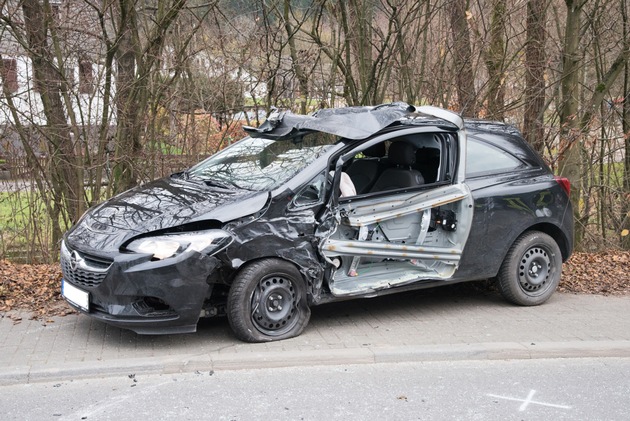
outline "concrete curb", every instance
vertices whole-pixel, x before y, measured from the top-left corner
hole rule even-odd
[[[246,369],[386,363],[436,361],[507,360],[568,358],[583,358],[630,357],[630,341],[586,341],[530,343],[508,342],[412,346],[394,347],[382,346],[325,350],[260,352],[201,355],[184,355],[167,358],[130,358],[116,361],[63,364],[53,368],[44,366],[18,366],[0,370],[0,386],[36,382],[48,382],[84,378],[110,377],[136,374],[164,374]]]

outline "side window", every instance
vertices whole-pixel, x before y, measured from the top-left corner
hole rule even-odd
[[[512,171],[523,167],[524,165],[520,160],[503,150],[487,144],[475,138],[469,137],[468,141],[466,159],[466,177],[472,177],[485,175]]]
[[[297,208],[313,206],[317,204],[322,203],[325,195],[325,188],[327,180],[325,173],[321,173],[299,191],[299,192],[294,198],[291,204],[291,208]]]

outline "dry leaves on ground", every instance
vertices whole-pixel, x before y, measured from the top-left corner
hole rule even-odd
[[[70,314],[74,312],[63,300],[60,293],[61,272],[58,264],[46,265],[26,265],[14,264],[5,260],[0,260],[0,315],[12,318],[17,322],[20,316],[8,313],[17,310],[32,312],[32,318],[48,320],[49,317]],[[626,252],[609,250],[604,252],[596,253],[575,253],[563,267],[563,276],[558,290],[567,293],[599,294],[608,295],[630,295],[630,252]]]
[[[630,294],[630,252],[610,250],[598,253],[574,253],[570,259],[563,266],[563,277],[558,291],[565,292],[610,295],[623,295]]]
[[[41,319],[73,313],[72,309],[65,304],[60,294],[61,272],[58,264],[46,265],[30,265],[14,264],[5,260],[0,260],[0,315],[15,310],[24,310],[32,313],[32,318]],[[15,321],[20,316],[8,315]]]

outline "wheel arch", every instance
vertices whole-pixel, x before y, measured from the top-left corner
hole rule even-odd
[[[559,247],[562,254],[562,261],[564,262],[570,257],[572,250],[569,240],[564,232],[557,226],[553,224],[544,222],[531,226],[515,237],[518,238],[526,232],[531,231],[537,231],[542,232],[552,237]]]
[[[300,273],[301,277],[304,278],[304,274],[301,273],[298,265],[294,262],[288,259],[275,255],[264,255],[248,260],[239,266],[240,267],[235,268],[229,281],[230,286],[233,282],[235,277],[246,268],[258,262],[268,260],[276,260],[288,263],[295,267]]]
[[[496,277],[510,249],[519,238],[528,232],[537,231],[549,235],[556,243],[560,250],[563,263],[569,258],[572,252],[572,239],[569,234],[563,232],[562,228],[552,222],[540,222],[532,224],[530,220],[530,224],[524,224],[509,231],[509,235],[498,239],[488,251],[480,247],[478,248],[484,252],[480,252],[477,247],[467,244],[464,250],[458,271],[453,279],[465,281],[470,280],[487,279]],[[477,237],[475,245],[479,244],[479,237]]]
[[[269,260],[275,260],[290,264],[295,268],[300,275],[302,282],[303,282],[307,292],[307,296],[311,296],[311,283],[306,279],[305,275],[300,268],[295,262],[285,258],[275,255],[265,255],[247,261],[241,265],[233,271],[230,277],[228,286],[231,288],[232,285],[237,276],[247,268],[258,262]]]

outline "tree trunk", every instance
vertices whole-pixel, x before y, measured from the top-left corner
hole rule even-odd
[[[159,65],[162,55],[162,51],[169,29],[186,3],[186,0],[172,0],[172,2],[158,0],[154,18],[146,31],[146,43],[140,43],[140,30],[135,2],[119,1],[116,19],[118,28],[116,53],[117,65],[116,87],[117,91],[116,103],[117,109],[116,153],[116,165],[114,169],[114,193],[125,190],[137,185],[138,179],[138,167],[142,143],[142,136],[147,126],[149,114],[150,81],[156,79],[156,72],[160,72]]]
[[[79,176],[80,172],[73,142],[68,125],[61,93],[59,71],[55,68],[53,55],[48,45],[49,26],[52,18],[49,7],[47,11],[39,0],[24,0],[22,4],[29,47],[29,55],[32,61],[34,76],[34,82],[39,92],[46,121],[46,126],[41,129],[49,145],[51,158],[50,172],[54,201],[56,210],[53,216],[53,240],[56,245],[59,241],[61,233],[57,216],[63,217],[67,214],[67,218],[65,222],[68,226],[76,222],[85,208],[83,198],[82,181]]]
[[[349,0],[348,5],[350,9],[348,14],[350,26],[349,31],[351,42],[356,59],[356,68],[359,84],[361,90],[360,101],[360,105],[366,105],[372,102],[370,99],[374,98],[375,84],[372,79],[374,62],[373,64],[372,32],[373,18],[373,2],[370,0]]]
[[[572,184],[571,195],[576,223],[575,230],[575,245],[579,248],[583,237],[585,228],[580,222],[581,213],[580,202],[582,191],[582,152],[581,131],[579,125],[580,120],[578,115],[579,93],[579,70],[581,63],[579,48],[579,35],[581,22],[582,6],[578,0],[565,0],[567,8],[563,58],[563,66],[561,86],[561,97],[562,103],[560,109],[561,139],[561,155],[559,159],[559,171],[560,175],[568,178]]]
[[[488,72],[489,79],[488,86],[488,118],[501,121],[504,119],[505,97],[505,75],[504,66],[506,49],[505,30],[506,6],[506,0],[494,0],[493,5],[493,10],[490,27],[490,45],[489,49],[486,53],[486,65]]]
[[[545,149],[544,140],[545,81],[546,56],[545,52],[546,32],[546,10],[548,6],[548,0],[529,0],[527,12],[527,35],[525,68],[526,66],[526,83],[524,105],[524,115],[523,132],[525,139],[542,155]]]
[[[473,72],[472,51],[470,41],[469,29],[466,15],[468,3],[460,0],[456,0],[450,3],[450,17],[454,51],[453,54],[453,71],[455,72],[458,97],[458,103],[459,111],[463,116],[472,117],[476,117],[478,113],[477,95],[475,85],[475,80]]]
[[[300,61],[297,50],[295,40],[295,34],[296,32],[292,27],[290,20],[290,0],[284,0],[284,4],[283,15],[285,28],[288,39],[289,50],[292,62],[292,67],[298,81],[299,87],[299,96],[300,114],[307,114],[307,104],[309,92],[308,85],[308,79]]]
[[[561,86],[563,104],[560,112],[561,134],[561,141],[565,150],[559,160],[559,170],[561,175],[570,179],[572,185],[571,198],[573,204],[576,224],[575,235],[576,247],[580,248],[580,243],[584,237],[586,225],[589,216],[588,209],[584,210],[580,206],[583,193],[583,179],[586,173],[584,159],[586,155],[582,142],[583,137],[589,132],[594,113],[603,101],[618,77],[622,72],[630,54],[626,41],[621,50],[606,72],[599,78],[595,86],[591,88],[592,94],[589,100],[584,102],[582,115],[578,115],[580,72],[582,61],[579,51],[579,35],[582,9],[585,2],[578,4],[573,0],[566,0],[567,8],[567,20],[565,36],[565,50],[563,60],[563,78]]]
[[[624,173],[621,196],[621,244],[623,249],[630,250],[630,63],[626,60],[625,66],[624,83],[624,92],[622,127],[624,135],[624,150],[625,154],[624,163]],[[622,0],[621,4],[623,23],[623,35],[625,44],[630,43],[630,25],[627,6],[627,0]]]
[[[139,123],[138,118],[141,111],[135,95],[136,89],[136,67],[141,65],[135,61],[139,50],[138,37],[137,17],[134,3],[120,1],[117,13],[117,23],[118,27],[116,57],[116,108],[117,126],[115,138],[116,149],[115,154],[115,165],[113,169],[114,182],[113,187],[114,193],[126,190],[136,185],[137,181],[136,166],[136,159],[141,149]]]

